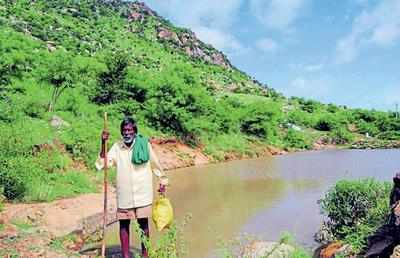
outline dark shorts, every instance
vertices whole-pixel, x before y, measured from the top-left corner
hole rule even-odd
[[[148,218],[152,216],[152,206],[151,204],[146,206],[133,208],[127,209],[122,209],[118,208],[117,210],[117,214],[116,215],[118,220],[133,219],[144,218]]]

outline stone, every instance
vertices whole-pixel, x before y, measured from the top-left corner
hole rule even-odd
[[[138,12],[133,11],[132,14],[131,12],[128,18],[129,21],[137,21],[142,22],[144,18],[142,14]]]
[[[335,255],[335,256],[344,257],[352,257],[354,256],[354,252],[351,246],[352,245],[346,244],[345,244],[340,248],[338,249]]]
[[[274,242],[264,241],[254,241],[244,248],[243,252],[241,253],[239,257],[242,258],[259,258],[263,257],[276,258],[289,258],[291,257],[293,252],[294,252],[294,247],[291,246],[287,244]]]
[[[62,119],[62,118],[56,115],[53,115],[51,119],[50,120],[50,125],[55,128],[59,129],[63,127],[70,127],[70,124]]]
[[[331,243],[323,249],[321,250],[320,255],[321,258],[331,258],[335,257],[335,256],[340,248],[342,247],[342,243],[338,242],[334,242],[332,243]]]
[[[57,49],[53,43],[48,42],[47,44],[47,48],[49,52],[53,52]]]
[[[331,242],[334,241],[334,237],[328,225],[324,222],[321,226],[317,233],[315,233],[314,237],[315,241],[320,242],[318,243],[326,244]]]
[[[14,240],[15,239],[18,237],[18,231],[15,226],[11,225],[7,225],[0,233],[0,239]]]
[[[397,245],[394,249],[392,255],[391,254],[390,258],[400,258],[400,245]]]

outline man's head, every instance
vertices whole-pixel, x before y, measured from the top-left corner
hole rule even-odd
[[[396,174],[393,178],[393,180],[394,184],[398,187],[400,187],[400,173],[396,173]]]
[[[131,117],[125,117],[122,121],[120,126],[121,134],[123,138],[123,141],[127,144],[131,144],[133,141],[136,135],[137,131],[137,126],[135,120]]]

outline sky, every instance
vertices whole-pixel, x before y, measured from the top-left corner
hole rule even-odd
[[[400,29],[400,0],[198,0],[194,1],[182,0],[143,0],[147,5],[177,26],[191,29],[199,39],[214,46],[228,56],[233,65],[258,80],[288,97],[295,96],[351,107],[395,111],[396,103],[400,104]]]

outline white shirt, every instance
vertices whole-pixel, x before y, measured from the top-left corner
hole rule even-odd
[[[152,148],[150,142],[149,144],[150,160],[144,164],[138,165],[133,164],[131,160],[134,143],[134,141],[130,148],[125,145],[122,140],[113,145],[107,154],[108,164],[109,167],[115,166],[117,173],[117,207],[123,209],[140,207],[152,204],[153,198],[153,191],[152,172],[159,178],[164,175],[157,157]],[[104,167],[104,159],[99,157],[98,158],[95,164],[97,169],[100,170]]]

